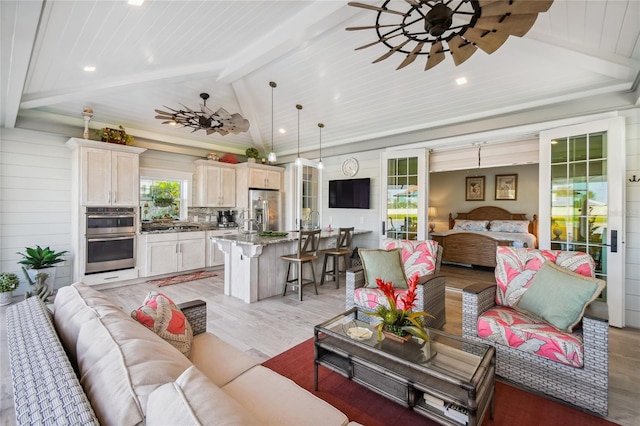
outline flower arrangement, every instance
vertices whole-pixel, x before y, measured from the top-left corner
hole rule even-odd
[[[96,131],[96,135],[103,141],[112,143],[129,145],[133,143],[134,139],[132,136],[127,134],[123,126],[121,124],[118,129],[107,128],[103,128]]]
[[[419,275],[417,272],[408,280],[408,291],[399,297],[399,291],[394,288],[392,282],[385,282],[380,278],[376,278],[376,283],[378,287],[384,294],[390,307],[380,305],[375,312],[370,314],[381,318],[383,320],[376,327],[378,334],[378,340],[382,340],[382,332],[387,331],[402,337],[408,336],[409,334],[420,338],[426,342],[430,340],[422,322],[422,317],[434,317],[424,311],[413,312],[410,310],[414,307],[417,296],[416,293]],[[403,308],[398,308],[398,301],[402,303]]]
[[[252,147],[250,147],[246,149],[245,153],[247,158],[252,158],[257,159],[259,156],[259,152],[256,148]]]

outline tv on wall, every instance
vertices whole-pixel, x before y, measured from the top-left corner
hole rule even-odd
[[[370,201],[370,178],[361,178],[359,179],[335,180],[329,180],[329,208],[342,208],[365,209],[369,209]]]

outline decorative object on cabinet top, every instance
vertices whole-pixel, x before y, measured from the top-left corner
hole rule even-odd
[[[96,133],[97,137],[99,137],[101,141],[105,142],[125,145],[129,145],[134,142],[134,138],[130,135],[127,134],[123,126],[119,125],[118,129],[115,129],[107,127],[97,130]]]
[[[252,147],[250,147],[246,149],[245,154],[248,160],[248,161],[253,162],[257,161],[256,160],[259,156],[259,152],[256,148]]]
[[[238,163],[238,159],[234,154],[230,153],[226,153],[218,160],[223,163],[236,164]]]

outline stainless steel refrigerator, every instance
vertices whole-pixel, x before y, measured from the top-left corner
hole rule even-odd
[[[259,231],[279,231],[281,226],[281,196],[279,191],[275,190],[249,189],[249,202],[250,218],[255,219],[258,225]]]

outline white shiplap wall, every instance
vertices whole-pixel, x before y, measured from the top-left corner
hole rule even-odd
[[[640,107],[626,112],[620,115],[625,116],[626,126],[626,177],[625,181],[626,215],[626,230],[625,235],[626,249],[625,286],[625,320],[626,326],[640,328],[640,182],[629,182],[635,174],[636,179],[640,179]]]
[[[71,151],[64,145],[68,138],[39,132],[1,128],[0,142],[0,271],[17,273],[21,281],[21,285],[14,295],[22,294],[30,288],[18,264],[21,257],[17,252],[24,252],[25,247],[50,246],[54,251],[71,250]],[[55,288],[70,284],[74,253],[70,253],[64,256],[66,261],[58,266],[56,273]]]

